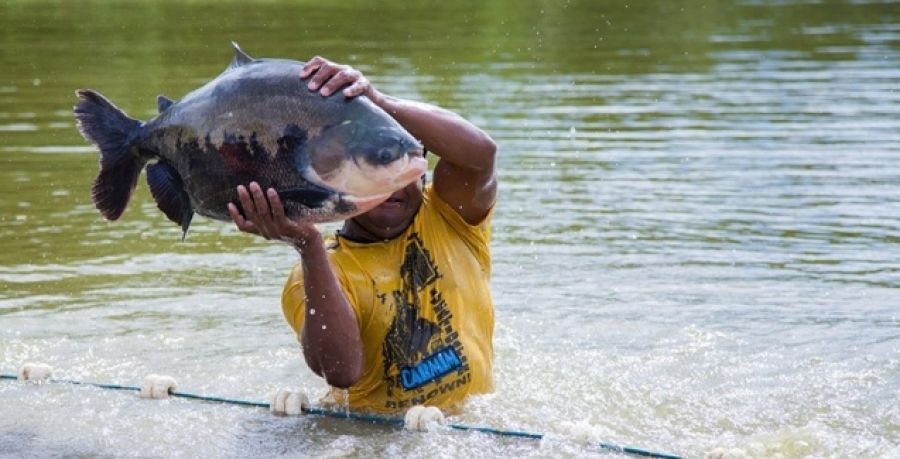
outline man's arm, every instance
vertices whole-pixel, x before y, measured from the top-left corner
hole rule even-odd
[[[317,374],[324,377],[329,384],[336,387],[347,388],[357,382],[362,375],[364,362],[362,342],[356,316],[330,266],[321,236],[315,241],[304,242],[301,247],[296,246],[301,255],[306,302],[304,324],[300,334],[304,357],[309,367]]]
[[[426,149],[438,155],[440,159],[434,169],[433,180],[435,192],[470,224],[480,223],[487,215],[496,200],[497,186],[495,162],[496,146],[493,140],[484,132],[458,115],[435,106],[381,95],[373,101],[390,114],[413,135],[421,140]]]
[[[301,331],[301,342],[305,359],[311,370],[323,377],[332,386],[346,388],[354,384],[363,375],[364,357],[360,332],[354,311],[350,305],[330,265],[321,235],[314,225],[295,222],[285,217],[284,208],[275,189],[268,189],[265,194],[257,183],[253,182],[247,187],[239,186],[237,190],[242,207],[247,215],[242,215],[234,204],[229,203],[228,210],[237,227],[242,231],[259,235],[267,239],[275,239],[287,242],[296,248],[301,255],[306,303],[304,325]]]
[[[317,56],[309,61],[301,72],[302,79],[311,76],[308,86],[311,90],[318,90],[323,96],[327,96],[342,88],[345,96],[352,97],[364,94],[394,118],[429,150],[440,157],[433,174],[435,191],[470,224],[480,223],[487,215],[496,200],[497,184],[495,161],[497,148],[493,140],[484,132],[458,115],[432,105],[386,96],[376,90],[360,72],[348,66],[336,64]]]

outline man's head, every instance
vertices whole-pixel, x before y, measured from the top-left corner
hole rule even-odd
[[[392,194],[386,201],[367,212],[345,221],[342,233],[351,238],[371,241],[392,239],[400,234],[411,224],[423,201],[423,194],[425,179],[424,173],[421,180],[416,180]]]

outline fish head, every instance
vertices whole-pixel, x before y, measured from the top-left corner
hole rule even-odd
[[[394,125],[348,119],[322,130],[315,140],[311,141],[307,153],[308,166],[304,173],[308,179],[340,192],[359,197],[368,197],[389,194],[404,187],[422,176],[427,168],[423,146],[398,124]]]

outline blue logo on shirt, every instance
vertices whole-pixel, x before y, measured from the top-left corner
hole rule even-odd
[[[456,351],[453,347],[444,347],[433,354],[427,357],[414,366],[410,367],[405,367],[400,370],[400,377],[402,386],[405,390],[409,390],[417,388],[429,383],[442,377],[461,367],[462,363]]]

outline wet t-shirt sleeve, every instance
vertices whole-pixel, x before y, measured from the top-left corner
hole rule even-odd
[[[480,223],[473,225],[468,223],[446,202],[440,196],[432,187],[428,187],[425,191],[429,200],[433,203],[432,208],[434,212],[452,228],[476,257],[484,270],[490,274],[490,249],[491,223],[494,212],[493,206],[488,214]]]
[[[282,292],[282,311],[285,319],[294,331],[299,342],[301,337],[306,311],[306,298],[304,286],[302,263],[298,262],[294,267],[289,275]],[[348,282],[344,272],[332,262],[332,266],[340,286],[354,312],[359,327],[362,315],[353,289],[348,289]]]

